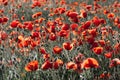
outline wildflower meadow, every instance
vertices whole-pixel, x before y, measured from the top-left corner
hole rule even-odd
[[[0,0],[0,80],[120,80],[120,0]]]

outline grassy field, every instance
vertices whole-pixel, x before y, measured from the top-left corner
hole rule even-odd
[[[0,0],[0,80],[120,80],[120,0]]]

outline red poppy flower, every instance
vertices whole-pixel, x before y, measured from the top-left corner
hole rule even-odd
[[[120,24],[120,18],[118,17],[117,16],[114,20],[114,23],[115,25]]]
[[[59,11],[57,7],[54,11],[55,14],[59,14]]]
[[[38,6],[39,8],[41,5],[42,4],[38,1],[34,1],[33,4],[34,7]]]
[[[30,43],[32,49],[38,45],[38,41],[31,41],[31,45]]]
[[[62,29],[63,30],[69,30],[69,24],[63,24]]]
[[[50,33],[49,38],[51,41],[55,41],[57,36],[53,33]]]
[[[40,23],[41,23],[46,19],[44,18],[39,18],[38,21]]]
[[[42,12],[38,12],[34,14],[33,13],[32,18],[37,18],[42,15]]]
[[[33,31],[33,23],[31,22],[24,22],[24,24],[25,28],[31,31],[32,29]]]
[[[77,69],[77,64],[73,62],[68,62],[66,65],[66,69],[70,69],[75,70]]]
[[[41,69],[44,70],[51,69],[53,67],[53,63],[48,60],[46,61],[42,64]]]
[[[109,52],[104,54],[106,58],[111,58],[112,56],[112,52]]]
[[[91,25],[91,21],[86,21],[85,24],[84,23],[81,27],[84,29],[88,29],[90,26]]]
[[[2,21],[6,23],[9,19],[10,18],[4,17],[3,17]]]
[[[62,66],[63,65],[63,61],[61,59],[57,59],[55,62]]]
[[[110,63],[109,67],[111,68],[114,67],[118,65],[120,65],[120,59],[116,58],[115,58],[111,60]]]
[[[59,67],[59,64],[56,62],[53,63],[53,68],[56,69],[60,68]]]
[[[92,50],[94,53],[100,55],[103,51],[103,47],[94,47]]]
[[[41,54],[46,54],[47,53],[44,47],[41,47],[39,50]]]
[[[92,21],[95,26],[99,26],[101,22],[99,18],[98,17],[94,17]]]
[[[82,64],[81,63],[82,68],[88,69],[93,68],[98,68],[99,66],[99,64],[97,60],[93,58],[88,58],[84,60]]]
[[[100,19],[100,23],[102,24],[106,24],[106,23],[105,19]]]
[[[69,12],[68,15],[70,18],[76,18],[78,15],[78,13],[76,12]]]
[[[66,9],[65,11],[65,8],[59,7],[60,8],[56,8],[54,11],[55,14],[61,14],[65,13]]]
[[[93,44],[95,40],[93,36],[85,36],[85,40],[90,44]]]
[[[114,13],[110,13],[106,16],[109,18],[114,18],[115,14]]]
[[[41,35],[38,35],[41,33],[37,32],[32,32],[32,38],[37,38]]]
[[[45,53],[44,55],[43,53],[43,58],[44,60],[48,60],[50,58],[50,54],[49,53]]]
[[[62,50],[63,49],[57,46],[56,45],[53,49],[54,53],[56,54],[60,54]]]
[[[88,33],[94,37],[96,37],[97,33],[97,29],[95,28],[93,29],[88,29]]]
[[[4,40],[7,39],[8,36],[6,32],[4,31],[0,31],[0,39]]]
[[[15,20],[13,21],[12,21],[10,25],[12,28],[16,28],[18,26],[19,22]]]
[[[61,37],[67,37],[68,35],[68,31],[64,30],[62,30],[57,34]]]
[[[57,59],[53,64],[53,68],[56,69],[57,69],[61,66],[63,65],[63,61],[61,59]]]
[[[71,29],[74,30],[77,28],[78,28],[78,24],[74,23],[70,25]]]
[[[31,31],[32,29],[33,31],[33,25],[34,24],[30,23],[26,26],[27,28],[27,29]]]
[[[67,50],[72,50],[73,48],[73,44],[72,44],[69,42],[64,42],[63,44],[63,48]]]
[[[64,12],[66,11],[65,8],[58,8],[60,14],[66,13]]]
[[[38,61],[34,60],[36,61],[32,61],[28,63],[25,67],[25,70],[28,71],[36,71],[38,68]]]

